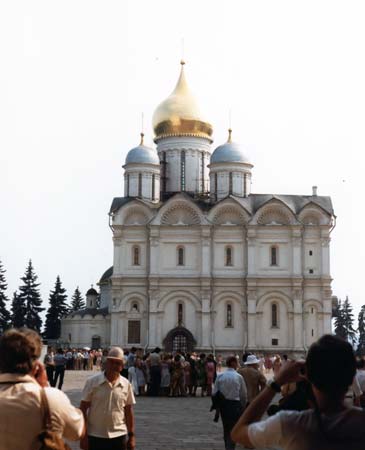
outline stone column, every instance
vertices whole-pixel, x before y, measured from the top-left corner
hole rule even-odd
[[[303,310],[302,306],[303,300],[303,293],[301,288],[298,287],[293,289],[293,319],[294,337],[293,342],[295,350],[302,350],[304,346],[303,327]]]
[[[123,245],[123,229],[119,229],[114,232],[113,241],[114,250],[113,259],[113,264],[114,268],[113,271],[113,275],[120,274],[122,271],[121,265],[122,261],[126,261],[125,249],[125,245]]]
[[[210,278],[211,272],[211,232],[210,227],[202,227],[201,234],[201,239],[202,245],[201,252],[201,276]]]
[[[150,230],[150,275],[158,275],[159,273],[159,227],[152,227]]]
[[[247,274],[250,275],[255,275],[256,273],[256,259],[255,255],[256,249],[256,230],[252,228],[248,228],[247,231],[247,244],[248,248],[247,255],[248,253],[247,270]]]
[[[293,276],[297,277],[302,275],[302,256],[301,252],[302,246],[302,237],[301,230],[297,228],[292,230],[292,260]]]
[[[331,287],[329,283],[324,283],[322,286],[322,293],[323,315],[323,333],[326,334],[331,334],[332,332],[332,326],[331,322],[332,314],[332,292]]]
[[[149,293],[150,302],[149,315],[149,348],[158,346],[157,341],[157,329],[158,325],[157,318],[158,314],[157,309],[157,305],[159,297],[159,291],[157,290],[150,290]]]
[[[329,277],[330,275],[330,255],[329,250],[330,236],[329,238],[327,231],[325,235],[322,234],[321,241],[321,272],[322,277]]]
[[[256,348],[256,287],[249,286],[248,289],[247,312],[247,316],[248,338],[248,347],[250,350]]]
[[[209,290],[201,290],[202,312],[201,316],[202,318],[202,336],[200,345],[204,348],[208,348],[211,347],[211,325],[210,321],[211,317],[211,295]],[[199,347],[199,342],[198,345]]]

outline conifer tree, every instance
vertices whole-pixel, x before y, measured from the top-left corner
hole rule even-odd
[[[82,309],[84,309],[86,305],[84,299],[83,299],[80,291],[78,285],[77,288],[75,290],[71,300],[71,311],[76,311]]]
[[[343,304],[343,319],[344,327],[346,331],[346,339],[354,344],[356,340],[356,332],[354,328],[353,327],[354,322],[353,309],[348,298],[348,296],[346,296],[346,298]]]
[[[16,292],[14,292],[12,301],[11,314],[11,323],[13,327],[18,328],[24,327],[25,323],[25,317],[26,309],[23,301]]]
[[[362,356],[365,355],[365,305],[363,305],[359,313],[358,318],[358,330],[359,338],[358,342],[357,353]]]
[[[66,291],[63,287],[59,276],[57,276],[55,285],[54,290],[50,292],[49,302],[50,306],[49,307],[46,315],[45,330],[44,335],[46,339],[59,339],[61,332],[61,318],[67,314],[69,309],[66,303],[67,298]]]
[[[339,299],[338,303],[334,312],[335,324],[335,334],[340,337],[344,339],[347,339],[346,328],[345,329],[344,318],[343,305],[341,301],[341,299]]]
[[[8,298],[6,294],[7,286],[6,280],[5,277],[5,269],[3,269],[2,263],[0,260],[0,334],[6,329],[10,326],[11,317],[8,309],[6,305],[6,302],[8,302]]]
[[[36,282],[38,278],[34,271],[31,260],[30,260],[24,276],[20,279],[24,282],[19,288],[19,299],[21,299],[24,304],[25,308],[25,321],[24,325],[29,328],[40,332],[42,324],[42,320],[39,314],[45,309],[41,307],[42,302],[38,288],[40,284]]]

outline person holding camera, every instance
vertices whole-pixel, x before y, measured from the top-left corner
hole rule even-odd
[[[356,371],[356,363],[352,347],[349,343],[335,336],[325,335],[310,347],[306,361],[289,361],[268,384],[266,388],[259,394],[247,408],[236,424],[232,431],[231,436],[234,441],[250,448],[263,448],[270,447],[281,448],[285,450],[364,450],[365,440],[365,411],[354,407],[347,407],[344,402],[346,393],[354,378]],[[259,421],[275,395],[280,392],[281,386],[287,383],[300,381],[308,378],[313,392],[315,408],[304,411],[281,411],[265,420]]]

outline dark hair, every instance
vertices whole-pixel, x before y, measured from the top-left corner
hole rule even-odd
[[[365,367],[365,360],[362,358],[358,358],[356,362],[356,365],[358,369],[364,369]]]
[[[307,375],[310,382],[319,390],[329,395],[343,395],[352,383],[356,372],[356,362],[352,347],[348,342],[336,336],[330,335],[324,335],[310,347],[306,361]]]
[[[29,374],[32,370],[35,362],[40,357],[42,345],[41,338],[35,331],[28,329],[11,329],[6,331],[0,339],[0,372],[5,373]]]
[[[57,351],[58,354],[64,354],[64,350],[62,348],[58,348]]]
[[[237,363],[237,358],[234,356],[232,355],[227,357],[226,362],[227,367],[232,367],[233,362]]]

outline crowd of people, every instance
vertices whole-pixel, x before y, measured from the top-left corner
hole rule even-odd
[[[285,450],[326,450],[363,449],[365,441],[365,410],[365,360],[355,358],[351,345],[336,336],[325,335],[310,347],[306,360],[291,360],[284,355],[268,357],[245,354],[242,360],[234,355],[227,358],[223,369],[222,358],[212,355],[178,352],[173,354],[163,353],[158,347],[145,355],[135,347],[125,352],[117,346],[107,350],[84,350],[76,352],[83,354],[81,365],[70,364],[70,360],[77,361],[72,350],[48,350],[44,365],[40,362],[41,340],[38,334],[28,329],[6,331],[0,339],[0,450],[25,449],[38,450],[45,438],[45,427],[51,428],[55,435],[81,441],[81,449],[90,450],[135,449],[134,419],[133,408],[136,395],[194,396],[198,394],[211,397],[216,420],[221,417],[223,426],[225,449],[232,450],[238,442],[248,448],[281,448]],[[83,390],[80,410],[72,406],[66,395],[54,386],[62,384],[62,373],[66,369],[99,369],[87,380]],[[354,394],[354,408],[345,400],[351,386]],[[23,434],[16,431],[19,424],[25,425]],[[268,383],[266,378],[270,370],[274,376]],[[50,410],[49,421],[45,420],[46,411]],[[265,412],[270,417],[262,419]],[[47,375],[54,377],[48,382]]]

